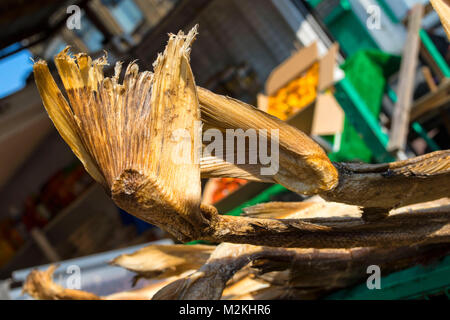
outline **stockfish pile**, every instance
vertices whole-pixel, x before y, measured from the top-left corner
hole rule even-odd
[[[450,150],[440,151],[410,159],[386,164],[332,163],[320,146],[302,132],[280,120],[238,100],[216,94],[196,86],[189,62],[191,46],[197,34],[196,26],[187,34],[170,35],[165,51],[155,60],[153,73],[148,71],[140,72],[136,62],[129,63],[123,76],[119,62],[112,77],[104,77],[103,68],[107,62],[106,57],[92,61],[86,54],[78,54],[73,58],[66,48],[54,58],[68,101],[57,86],[44,60],[34,63],[35,79],[45,107],[56,128],[92,177],[102,186],[118,206],[139,218],[166,230],[181,242],[203,240],[216,245],[154,245],[114,259],[111,263],[135,272],[136,278],[159,279],[157,283],[138,290],[101,297],[83,291],[66,289],[52,281],[53,267],[45,271],[32,271],[23,290],[38,299],[312,299],[365,280],[367,265],[378,264],[385,274],[446,255],[450,248]],[[214,206],[201,203],[201,177],[230,177],[281,184],[291,191],[313,197],[306,201],[293,203],[267,203],[248,208],[241,217],[221,215]],[[259,135],[278,144],[277,171],[267,174],[267,162],[236,164],[223,155],[237,153],[236,148],[211,155],[202,143],[202,133],[211,129],[225,134],[227,129],[256,130]],[[246,159],[252,158],[256,151],[248,147],[244,150]]]

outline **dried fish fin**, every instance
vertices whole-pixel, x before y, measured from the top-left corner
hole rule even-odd
[[[194,78],[189,63],[190,47],[197,33],[197,27],[194,27],[186,36],[180,31],[177,36],[171,34],[164,54],[160,55],[155,63],[153,90],[151,102],[152,106],[149,133],[151,138],[149,153],[152,159],[150,170],[154,176],[150,177],[160,186],[161,195],[167,198],[167,202],[174,206],[178,212],[188,220],[201,221],[200,212],[201,190],[199,161],[200,159],[201,133],[200,114]],[[143,154],[147,154],[144,150]]]
[[[262,218],[293,219],[306,219],[332,217],[360,217],[361,211],[359,207],[340,203],[321,201],[323,202],[313,201],[309,199],[302,202],[270,202],[258,204],[257,205],[245,208],[243,216]]]
[[[441,151],[437,151],[420,156],[405,160],[389,163],[389,175],[398,175],[423,177],[439,175],[448,174],[450,173],[450,150],[443,150]]]
[[[189,63],[190,46],[197,33],[196,26],[185,36],[182,32],[170,36],[165,52],[159,56],[155,64],[155,74],[146,71],[140,73],[136,63],[130,63],[125,72],[123,83],[118,83],[122,64],[117,62],[114,77],[104,77],[102,68],[106,63],[105,57],[93,61],[85,54],[79,54],[74,57],[69,55],[69,48],[65,49],[55,57],[55,63],[69,98],[70,106],[66,103],[47,70],[47,77],[53,81],[50,85],[44,82],[47,78],[38,75],[37,80],[42,95],[49,94],[47,105],[57,102],[61,105],[58,110],[47,108],[55,123],[64,137],[76,154],[83,162],[89,173],[106,188],[117,205],[144,220],[157,225],[184,241],[195,238],[197,232],[194,226],[205,223],[200,211],[201,192],[199,160],[201,141],[200,113],[194,78]],[[35,69],[41,71],[43,63],[37,63]]]
[[[260,279],[256,279],[253,277],[248,276],[242,279],[241,279],[235,283],[227,286],[223,291],[221,299],[226,300],[239,300],[242,296],[244,300],[248,300],[251,294],[263,289],[269,289],[273,290],[270,283],[264,281]]]
[[[129,270],[138,274],[138,276],[146,278],[156,278],[160,279],[173,276],[178,275],[188,270],[194,270],[200,268],[207,260],[215,248],[214,246],[202,245],[150,245],[130,254],[120,255],[110,262],[113,264]]]
[[[36,84],[45,108],[56,128],[64,140],[69,146],[77,157],[82,163],[90,175],[100,184],[105,185],[105,180],[97,165],[85,147],[79,133],[77,125],[72,112],[66,100],[54,80],[45,61],[39,61],[34,64],[33,69]]]
[[[450,41],[450,1],[448,0],[430,0],[431,3],[436,12],[437,12],[446,32],[448,38]]]
[[[429,202],[418,203],[399,208],[392,210],[390,214],[395,214],[412,212],[416,213],[423,212],[450,212],[450,197],[445,197],[437,200],[427,201]]]
[[[56,265],[52,265],[45,271],[34,270],[30,272],[23,286],[23,291],[36,299],[45,300],[99,300],[101,298],[94,294],[79,290],[67,289],[58,284],[54,283],[52,279],[53,274],[57,267]]]
[[[371,164],[358,162],[344,163],[339,163],[339,165],[344,165],[346,169],[356,173],[382,173],[386,175],[424,176],[445,174],[450,172],[450,150],[441,150],[404,160],[387,163]]]
[[[268,202],[266,203],[262,203],[249,207],[245,208],[243,213],[241,216],[253,217],[264,218],[276,218],[281,219],[290,217],[297,212],[310,207],[315,204],[311,202]]]
[[[129,144],[132,151],[123,155],[129,163],[131,155],[139,157],[135,164],[146,163],[143,170],[135,166],[126,166],[112,186],[112,198],[118,205],[142,219],[159,226],[176,236],[180,241],[188,241],[196,238],[197,234],[196,226],[206,223],[200,211],[201,191],[199,160],[201,141],[201,132],[200,117],[195,83],[189,63],[189,48],[196,35],[196,28],[193,28],[186,37],[181,31],[176,36],[171,34],[165,50],[155,62],[151,96],[148,102],[151,106],[146,112],[147,120],[139,119],[133,125],[139,124],[146,131],[125,135],[139,138],[139,144]]]
[[[139,163],[140,156],[131,154],[126,160],[130,145],[139,144],[139,136],[130,137],[129,134],[145,134],[146,129],[135,120],[142,119],[147,120],[146,112],[150,107],[148,102],[151,91],[151,76],[150,72],[127,74],[126,78],[127,82],[123,85],[118,83],[116,78],[104,78],[102,69],[106,62],[105,58],[96,59],[93,63],[90,57],[85,54],[78,54],[75,59],[70,56],[67,47],[55,57],[55,62],[70,101],[73,112],[73,117],[78,126],[78,130],[82,139],[83,144],[97,164],[106,180],[106,188],[110,188],[116,178],[131,164],[135,166],[137,170],[145,170],[145,164]],[[129,101],[133,101],[136,105],[130,106],[124,105]],[[133,63],[129,67],[137,72],[137,68]],[[130,76],[134,80],[131,86]],[[137,124],[131,127],[130,123]]]
[[[269,178],[295,192],[309,194],[316,193],[322,190],[329,190],[335,187],[339,181],[336,169],[331,163],[322,149],[305,134],[282,121],[238,100],[215,94],[205,89],[197,87],[202,119],[207,126],[224,131],[229,128],[246,130],[250,129],[261,130],[267,130],[267,137],[269,141],[272,137],[272,130],[278,130],[279,138],[279,171]],[[261,180],[268,179],[261,176]]]
[[[251,164],[247,165],[240,165],[238,166],[225,161],[221,158],[214,156],[210,156],[206,157],[202,157],[200,161],[201,173],[201,178],[218,178],[222,177],[231,178],[238,178],[247,180],[251,181],[262,182],[275,183],[272,177],[267,175],[260,175],[260,167]]]
[[[66,91],[79,89],[85,86],[78,64],[77,66],[76,58],[71,57],[69,52],[70,48],[68,45],[67,47],[57,54],[54,59],[57,69]],[[75,101],[72,101],[69,95],[69,99],[72,105]]]

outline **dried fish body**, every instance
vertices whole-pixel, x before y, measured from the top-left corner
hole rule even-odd
[[[368,208],[378,208],[387,213],[391,209],[450,196],[450,150],[443,150],[402,161],[382,164],[344,163],[334,163],[339,172],[339,184],[333,190],[322,192],[320,196],[329,201],[336,201]]]

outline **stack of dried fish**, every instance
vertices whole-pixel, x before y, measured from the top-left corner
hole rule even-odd
[[[242,102],[213,93],[196,85],[189,63],[190,47],[197,33],[195,28],[187,34],[171,35],[165,50],[156,60],[153,73],[138,71],[137,63],[131,63],[126,70],[123,82],[119,82],[122,64],[117,64],[113,78],[104,77],[102,67],[107,63],[105,58],[93,61],[85,53],[72,58],[67,49],[57,55],[55,61],[69,100],[68,104],[52,77],[44,61],[34,64],[36,82],[46,109],[57,129],[94,179],[102,185],[117,205],[132,214],[169,232],[181,241],[205,240],[221,244],[213,251],[208,247],[189,246],[153,247],[131,256],[116,258],[115,263],[136,272],[142,277],[161,277],[170,283],[157,292],[153,298],[207,298],[278,297],[312,298],[361,280],[361,263],[375,261],[387,270],[394,270],[414,264],[431,252],[437,257],[446,254],[450,240],[450,209],[440,204],[438,208],[412,209],[398,213],[392,209],[450,196],[450,151],[446,150],[399,162],[375,165],[352,163],[332,163],[320,147],[305,134],[282,121]],[[232,177],[280,184],[295,192],[310,195],[317,194],[327,200],[342,203],[305,204],[266,204],[247,210],[248,216],[236,217],[220,215],[213,206],[201,204],[200,177]],[[202,150],[201,132],[210,129],[225,133],[228,129],[255,130],[270,141],[276,141],[279,152],[278,171],[264,175],[265,163],[237,164],[217,154],[201,158]],[[51,270],[46,273],[33,272],[24,289],[37,298],[68,298],[71,293],[51,284]],[[254,156],[255,150],[245,147],[245,159]],[[141,294],[148,298],[155,287]],[[188,257],[195,253],[199,260],[194,262]],[[237,154],[237,147],[223,154]],[[324,210],[334,214],[323,217]]]
[[[364,281],[367,277],[366,270],[368,265],[377,264],[385,274],[419,263],[434,261],[450,253],[450,243],[422,244],[387,248],[377,247],[360,247],[345,249],[331,249],[279,248],[238,244],[223,243],[216,247],[204,245],[151,245],[132,254],[122,255],[114,259],[111,263],[136,273],[136,278],[159,279],[160,282],[133,291],[117,293],[107,297],[98,297],[87,292],[65,289],[53,283],[51,276],[53,267],[46,271],[32,271],[23,289],[36,298],[51,299],[199,299],[313,299],[322,297],[336,290]],[[321,201],[315,199],[307,202],[291,203],[285,206],[280,203],[269,203],[247,208],[246,214],[251,216],[264,214],[271,217],[325,219],[340,213],[342,218],[347,219],[359,216],[359,207]],[[443,199],[434,202],[397,209],[394,215],[405,213],[412,214],[437,211],[446,212],[450,209],[450,199]],[[274,215],[273,207],[277,208]]]

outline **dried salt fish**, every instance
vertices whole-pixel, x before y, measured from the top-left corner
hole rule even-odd
[[[358,172],[338,181],[337,171],[320,148],[304,134],[281,121],[236,100],[216,95],[204,89],[197,89],[189,64],[189,50],[196,33],[195,27],[186,37],[181,31],[177,36],[171,35],[164,53],[160,55],[154,65],[155,73],[139,72],[136,63],[131,63],[126,70],[123,83],[119,83],[121,64],[116,65],[114,77],[103,77],[102,68],[106,59],[93,61],[84,54],[77,55],[75,59],[69,56],[66,49],[57,56],[55,61],[70,101],[70,107],[53,80],[45,63],[39,61],[34,67],[37,84],[44,104],[57,129],[94,178],[104,186],[118,206],[144,220],[161,227],[182,241],[198,239],[219,242],[223,241],[263,245],[325,247],[373,245],[398,245],[416,241],[444,241],[448,238],[447,217],[443,214],[438,216],[428,215],[429,224],[417,224],[417,217],[398,217],[369,227],[358,221],[350,221],[327,225],[327,221],[313,223],[299,220],[254,219],[243,217],[220,216],[214,207],[200,204],[200,167],[198,163],[201,127],[195,124],[200,118],[197,90],[202,104],[202,118],[207,126],[223,130],[234,127],[264,129],[280,129],[280,172],[270,178],[301,193],[320,192],[332,197],[334,190],[342,191],[348,186],[357,185],[358,178],[368,172]],[[425,176],[440,179],[448,161],[448,156],[431,170],[425,165]],[[392,165],[387,166],[401,178],[400,183],[407,184],[409,175]],[[333,194],[337,201],[345,202],[347,194],[338,192]],[[394,234],[401,228],[410,228],[408,234]],[[352,166],[335,166],[345,174]],[[180,129],[188,135],[173,136],[173,132]],[[381,175],[377,181],[384,182],[389,178]],[[181,161],[174,163],[174,153]],[[412,162],[400,167],[410,168],[414,160]],[[359,189],[359,195],[368,190]],[[382,229],[389,228],[390,234]],[[442,228],[438,233],[436,227]]]
[[[277,299],[283,298],[308,299],[318,299],[331,292],[363,282],[367,279],[367,267],[374,264],[380,266],[384,275],[425,262],[429,263],[445,256],[449,253],[450,248],[449,244],[434,244],[432,245],[419,245],[394,248],[367,248],[337,249],[295,249],[295,258],[273,258],[269,256],[253,261],[252,266],[257,280],[270,284],[274,290],[257,291],[250,295],[257,299],[271,297]],[[283,293],[282,288],[289,289],[288,297]]]
[[[332,190],[323,192],[319,194],[326,200],[361,206],[365,208],[366,215],[377,214],[387,215],[389,210],[411,204],[434,200],[450,195],[450,149],[431,153],[402,161],[382,164],[344,163],[335,163],[339,173],[339,184]]]
[[[183,241],[198,239],[212,239],[221,233],[213,228],[224,226],[214,207],[200,206],[200,171],[198,157],[195,147],[199,142],[201,127],[194,124],[200,119],[195,83],[188,61],[190,46],[196,34],[196,27],[185,37],[181,31],[177,36],[171,35],[164,53],[159,56],[154,66],[155,74],[139,72],[136,63],[131,63],[126,70],[123,83],[119,83],[121,65],[117,63],[114,77],[103,77],[102,68],[106,59],[93,61],[84,54],[77,55],[75,59],[69,56],[67,49],[57,55],[55,61],[70,101],[70,107],[54,82],[45,63],[39,61],[34,67],[38,87],[46,109],[63,137],[96,180],[104,186],[118,206],[146,221],[159,226]],[[303,182],[298,184],[299,190],[329,189],[336,177],[333,173],[325,179],[320,178],[322,165],[335,169],[318,146],[298,130],[287,127],[285,135],[303,138],[306,151],[298,162],[313,185],[309,186]],[[179,129],[186,130],[190,138],[175,142],[171,133]],[[182,150],[181,154],[191,156],[180,163],[173,163],[173,154]],[[292,143],[286,147],[291,157],[298,148]],[[281,121],[273,119],[267,123],[271,126],[284,125]],[[307,230],[321,227],[306,225]],[[313,182],[314,175],[319,175],[318,180]],[[240,233],[234,241],[241,241]],[[297,221],[296,226],[305,225]]]
[[[112,264],[129,270],[136,273],[139,277],[160,279],[178,275],[189,270],[195,270],[201,267],[207,260],[215,248],[214,246],[204,245],[150,245],[130,254],[124,254],[117,257],[111,261]]]
[[[332,290],[350,285],[360,281],[362,276],[366,275],[364,267],[371,264],[382,264],[384,270],[393,271],[409,266],[421,261],[425,258],[444,256],[450,249],[448,244],[410,246],[394,248],[311,249],[292,249],[230,244],[225,243],[217,247],[205,264],[197,272],[187,271],[175,278],[169,279],[164,283],[155,284],[144,289],[118,293],[104,297],[98,297],[89,293],[77,290],[69,290],[53,283],[51,277],[54,266],[46,271],[33,271],[28,277],[23,290],[38,299],[144,299],[152,297],[156,299],[219,299],[227,285],[231,286],[225,298],[230,299],[257,297],[261,298],[276,297],[281,298],[286,296],[286,291],[283,295],[278,289],[288,286],[290,298],[316,298]],[[240,269],[249,264],[255,270],[258,282],[252,281],[250,286],[247,281],[230,284],[230,280]],[[232,296],[231,292],[235,292],[236,288],[247,289],[248,293],[241,292],[240,296]],[[176,248],[171,253],[176,256],[179,252],[183,256],[184,252]],[[269,284],[273,290],[265,291]],[[196,249],[187,249],[191,251]]]
[[[359,218],[345,217],[337,217],[306,219],[265,219],[228,216],[212,216],[210,233],[203,236],[204,240],[221,242],[244,243],[269,246],[323,248],[347,248],[365,246],[393,247],[419,243],[442,243],[450,241],[450,215],[448,211],[444,212],[427,211],[421,210],[422,212],[397,214],[378,221],[367,223]]]
[[[308,299],[318,298],[335,290],[350,286],[360,282],[367,277],[366,267],[373,264],[379,265],[386,274],[395,271],[420,263],[445,256],[450,250],[450,246],[446,244],[409,246],[394,248],[362,248],[340,249],[295,249],[264,247],[224,243],[219,245],[210,258],[198,271],[171,283],[154,295],[154,299],[255,299],[281,299],[285,298]],[[251,267],[248,276],[233,284],[227,285],[232,276],[247,264]]]

